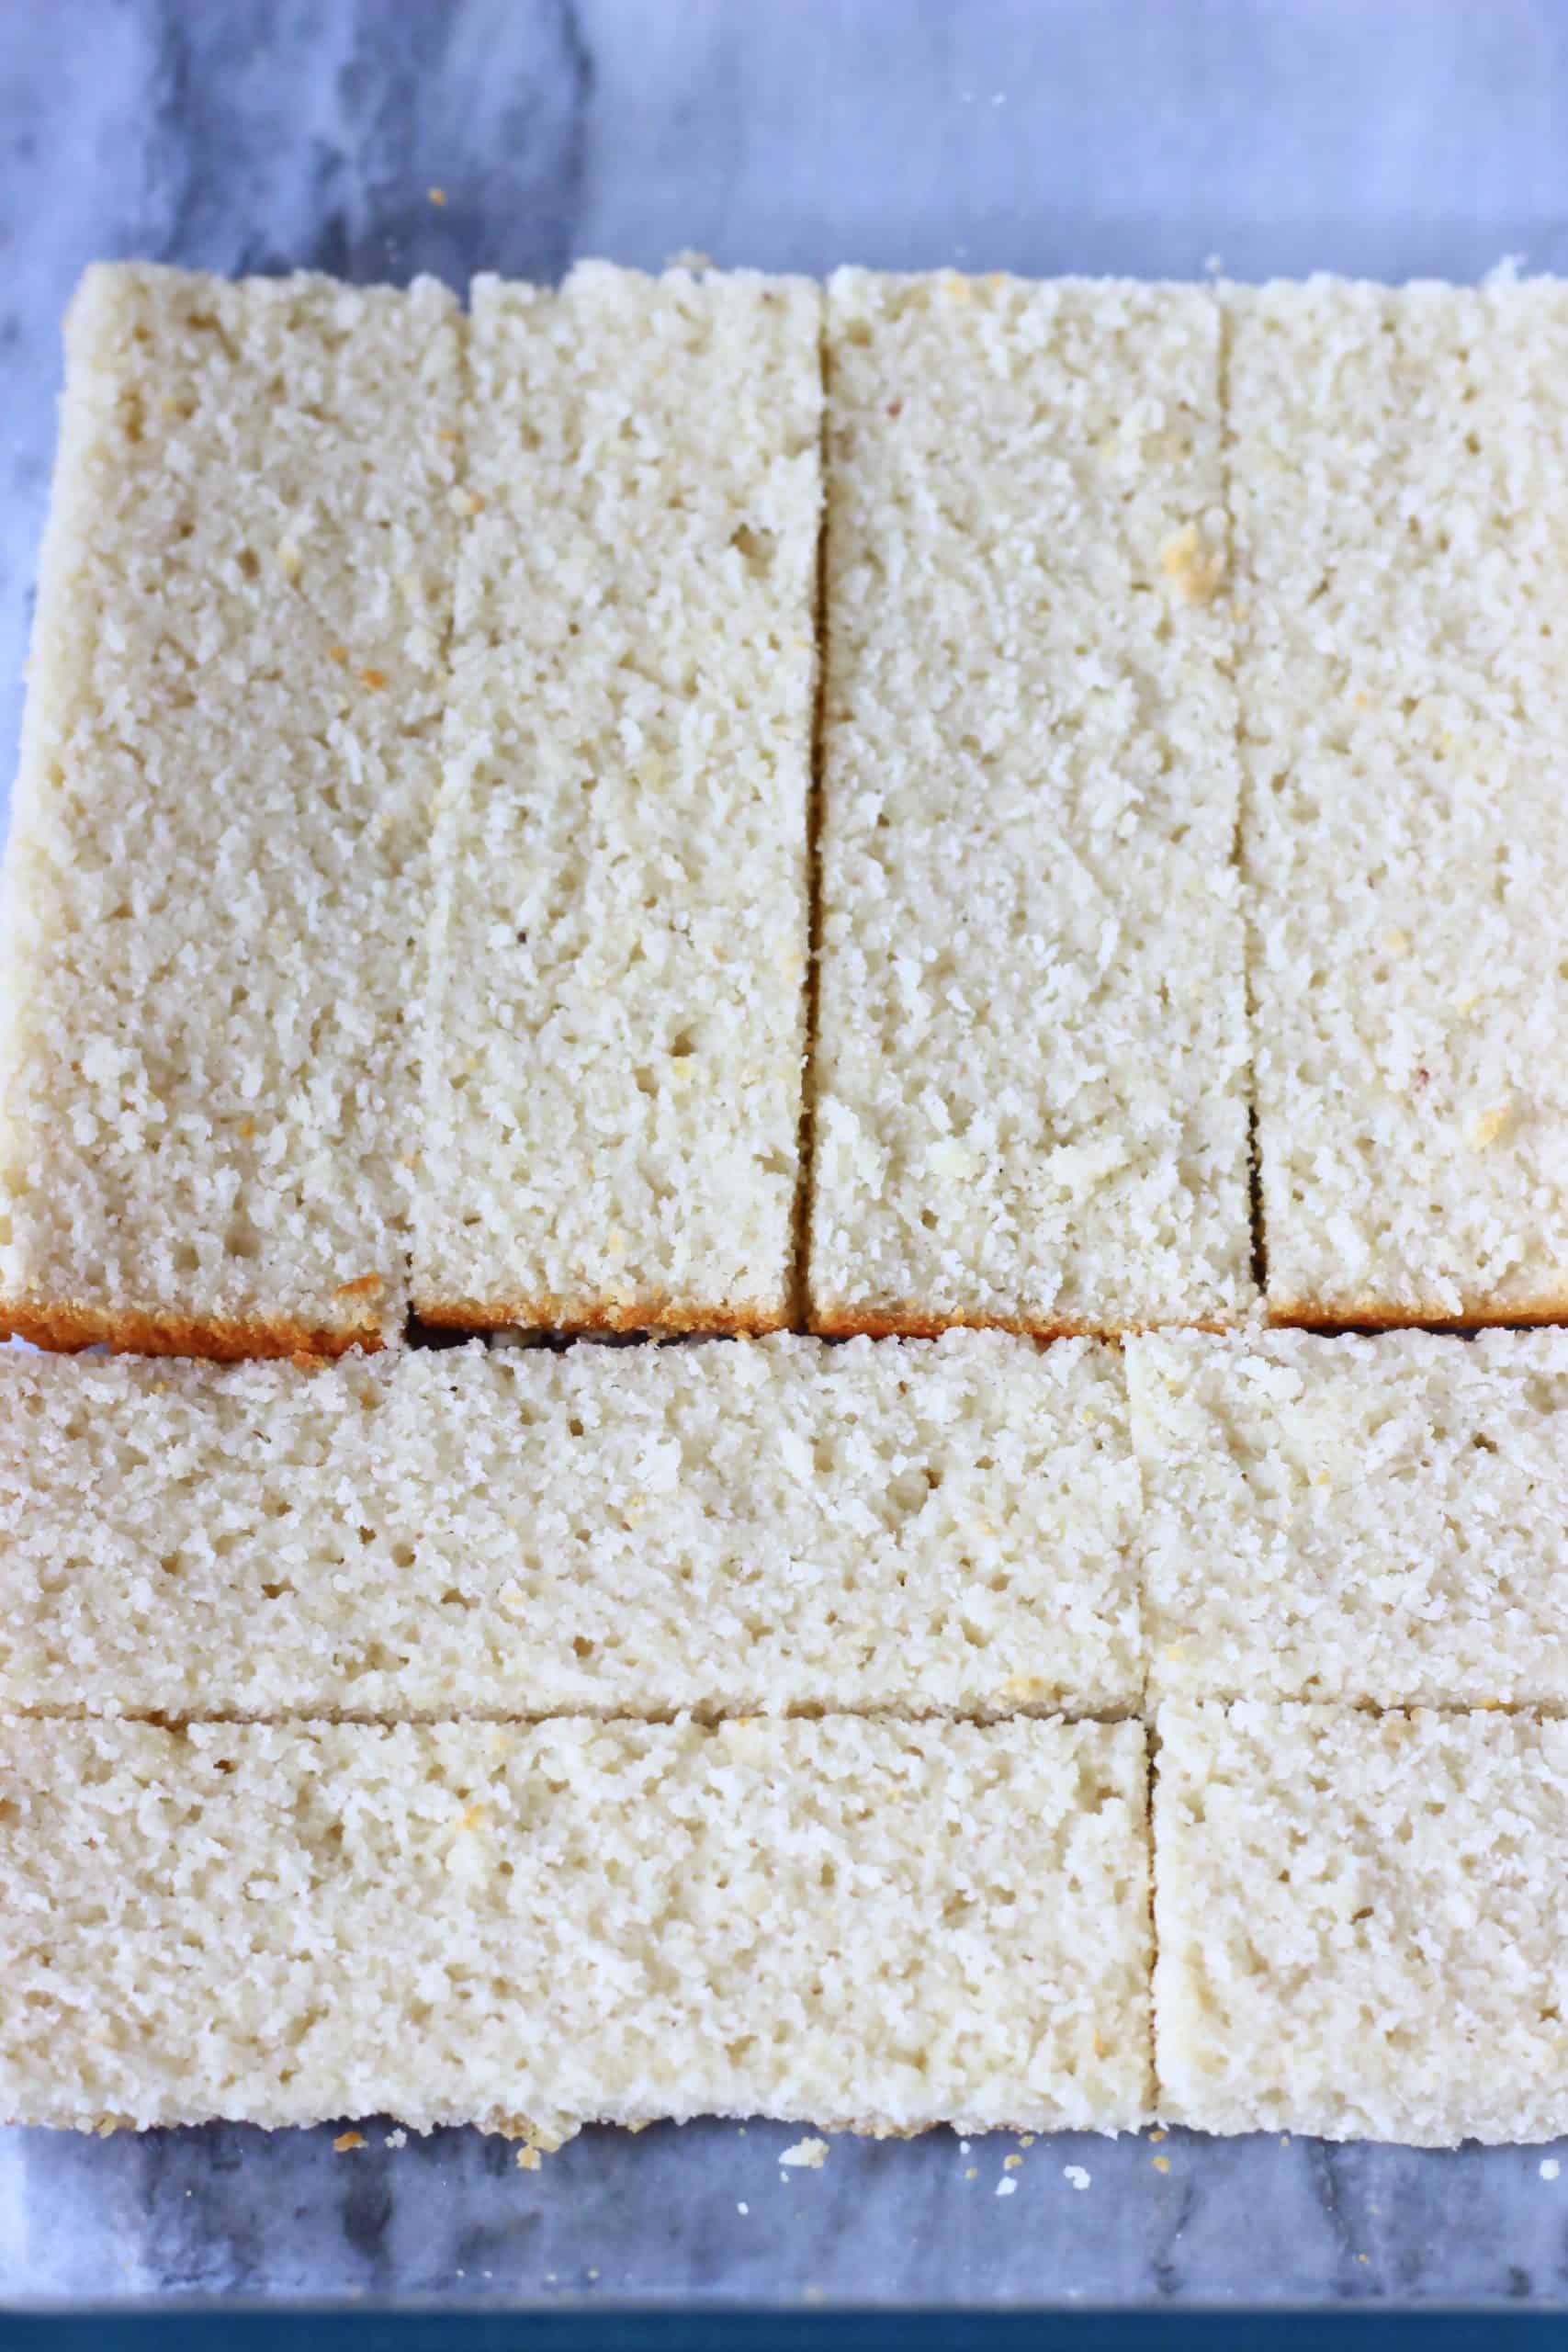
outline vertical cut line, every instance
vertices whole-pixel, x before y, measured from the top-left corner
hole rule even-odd
[[[1258,1109],[1254,1100],[1248,1110],[1248,1182],[1251,1238],[1251,1272],[1260,1300],[1266,1301],[1268,1291],[1268,1266]],[[1249,997],[1249,1021],[1252,1015]]]
[[[1254,979],[1254,927],[1247,880],[1247,822],[1248,795],[1243,702],[1242,615],[1236,604],[1238,560],[1235,486],[1235,448],[1232,385],[1235,288],[1224,284],[1214,288],[1218,311],[1218,375],[1225,531],[1225,577],[1230,611],[1231,673],[1235,699],[1234,740],[1238,798],[1230,859],[1237,877],[1242,926],[1243,992],[1247,1068],[1247,1180],[1251,1274],[1260,1301],[1268,1296],[1268,1258],[1258,1100],[1256,1051],[1258,1008]]]
[[[1156,1976],[1158,1954],[1155,1802],[1159,1741],[1153,1670],[1155,1631],[1150,1573],[1151,1551],[1146,1533],[1150,1520],[1150,1483],[1140,1437],[1142,1416],[1124,1336],[1114,1343],[1120,1352],[1127,1407],[1128,1442],[1138,1487],[1136,1605],[1141,1673],[1135,1714],[1143,1724],[1145,1738],[1145,1829],[1147,1841],[1148,2003],[1148,2070],[1151,2112],[1156,2124],[1161,2120],[1156,2030]]]
[[[1127,1442],[1137,1487],[1137,1522],[1134,1544],[1139,1676],[1137,1699],[1128,1712],[1146,1723],[1154,1703],[1153,1661],[1155,1631],[1150,1574],[1150,1546],[1145,1532],[1151,1521],[1150,1484],[1141,1441],[1142,1415],[1126,1342],[1137,1334],[1121,1334],[1105,1342],[1117,1352],[1127,1411]]]
[[[1145,1703],[1143,1718],[1145,1740],[1145,1793],[1147,1846],[1148,1976],[1148,2040],[1151,2107],[1156,2124],[1164,2125],[1163,2093],[1158,2051],[1157,1972],[1159,1953],[1157,1892],[1158,1858],[1156,1809],[1159,1770],[1160,1742],[1157,1714]]]
[[[423,1323],[417,1311],[415,1291],[421,1194],[426,1182],[427,1101],[429,1066],[434,1050],[434,953],[439,896],[436,854],[441,818],[447,797],[446,775],[457,655],[457,602],[465,543],[473,518],[465,512],[469,474],[469,420],[472,399],[470,285],[459,298],[457,316],[457,407],[454,425],[454,485],[459,511],[452,543],[450,589],[442,643],[443,695],[439,721],[434,730],[434,775],[428,800],[423,864],[423,898],[411,964],[412,990],[409,1015],[412,1133],[404,1139],[404,1150],[414,1158],[410,1173],[406,1260],[406,1299],[401,1342],[404,1348],[457,1345],[472,1334],[449,1334]]]
[[[829,424],[830,378],[827,310],[828,289],[822,288],[818,349],[821,401],[818,439],[819,509],[815,572],[813,621],[816,650],[806,828],[807,943],[801,1108],[797,1132],[798,1172],[794,1207],[791,1327],[800,1334],[811,1329],[810,1248],[815,1193],[816,1091],[820,995],[825,707],[829,650],[827,579],[829,519]]]

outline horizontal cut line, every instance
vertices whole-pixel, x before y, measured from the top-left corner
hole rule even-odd
[[[526,1728],[555,1723],[666,1727],[685,1720],[709,1729],[732,1722],[764,1725],[842,1720],[909,1725],[947,1724],[988,1728],[1021,1721],[1106,1725],[1146,1720],[1134,1704],[1123,1709],[1040,1705],[1014,1706],[995,1710],[805,1702],[778,1710],[720,1703],[633,1711],[618,1705],[601,1710],[582,1705],[529,1710],[471,1708],[390,1714],[325,1707],[257,1711],[216,1709],[186,1713],[129,1706],[111,1713],[85,1706],[0,1704],[0,1720],[114,1724],[131,1724],[179,1733],[195,1726],[231,1725],[237,1728],[291,1728],[316,1724],[390,1730],[439,1728],[473,1724]]]

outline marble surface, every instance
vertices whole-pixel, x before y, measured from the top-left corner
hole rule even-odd
[[[1213,256],[1240,277],[1330,266],[1387,277],[1478,274],[1505,254],[1568,270],[1568,9],[1543,0],[57,0],[30,10],[11,0],[0,45],[0,348],[6,372],[0,502],[0,774],[11,768],[36,545],[48,490],[62,306],[86,259],[130,254],[232,271],[311,265],[363,278],[488,269],[549,277],[584,252],[649,265],[693,246],[722,261],[820,271],[839,263],[1197,275]],[[0,2300],[238,2292],[509,2298],[908,2299],[1015,2301],[1568,2299],[1568,2177],[1542,2177],[1543,2149],[1432,2154],[1260,2141],[1042,2140],[1005,2176],[1010,2142],[835,2144],[820,2173],[780,2173],[789,2131],[714,2124],[627,2138],[593,2132],[528,2174],[505,2144],[456,2132],[334,2155],[329,2131],[273,2138],[235,2128],[104,2141],[0,2132]]]
[[[1323,2301],[1557,2303],[1568,2298],[1568,2161],[1551,2180],[1540,2169],[1568,2149],[1429,2152],[1254,2138],[1048,2135],[1025,2147],[1010,2135],[873,2143],[835,2137],[821,2170],[784,2170],[777,2161],[799,2130],[755,2121],[656,2128],[634,2137],[593,2130],[525,2173],[507,2142],[453,2131],[389,2147],[386,2123],[365,2123],[366,2148],[335,2154],[333,2130],[270,2135],[235,2125],[99,2141],[48,2132],[0,2132],[0,2301],[294,2294],[546,2303],[730,2300],[791,2305],[878,2301],[982,2304],[1303,2304]]]

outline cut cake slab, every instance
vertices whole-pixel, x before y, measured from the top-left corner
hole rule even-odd
[[[439,764],[454,542],[460,381],[457,305],[429,280],[399,293],[306,277],[232,282],[155,267],[98,265],[85,275],[70,310],[59,463],[45,544],[6,883],[0,1000],[0,1329],[58,1348],[90,1342],[225,1356],[337,1350],[400,1332],[406,1297],[412,1052],[405,1024],[425,902],[423,841]]]
[[[1323,280],[1233,292],[1229,379],[1237,571],[1238,679],[1247,773],[1244,842],[1252,912],[1257,1089],[1269,1313],[1280,1322],[1382,1324],[1548,1320],[1568,1314],[1568,977],[1554,915],[1568,868],[1568,679],[1562,648],[1568,509],[1562,455],[1568,415],[1568,288],[1552,280],[1394,288]]]
[[[480,277],[473,289],[467,465],[470,514],[460,555],[445,786],[437,821],[414,1289],[423,1317],[457,1328],[761,1329],[790,1319],[806,1025],[807,818],[815,691],[815,595],[820,494],[819,289],[801,280],[674,271],[660,280],[595,263],[576,269],[558,293]]]
[[[1234,847],[1240,797],[1228,609],[1219,307],[1206,288],[1126,283],[882,277],[849,269],[830,281],[821,945],[809,1265],[813,1326],[829,1333],[998,1323],[1042,1334],[1236,1320],[1251,1301],[1245,945]]]
[[[1472,1340],[1409,1331],[1364,1337],[1283,1331],[1252,1335],[1157,1334],[1128,1343],[1126,1362],[1145,1499],[1142,1536],[1152,1692],[1169,1697],[1314,1699],[1380,1704],[1568,1704],[1568,1333],[1490,1331]]]
[[[0,2116],[35,2123],[150,2126],[229,2117],[273,2126],[382,2112],[417,2128],[468,2121],[556,2143],[592,2119],[630,2124],[720,2111],[896,2133],[931,2126],[1122,2129],[1144,2120],[1149,2101],[1146,1794],[1143,1727],[1037,1722],[934,1728],[829,1718],[817,1723],[414,1726],[0,1723],[0,1962],[8,1993],[0,2024]]]
[[[1493,1712],[1385,1713],[1255,1702],[1160,1710],[1155,1796],[1156,2034],[1161,2119],[1222,2133],[1262,2130],[1436,2145],[1540,2140],[1568,2129],[1568,1950],[1562,1932],[1562,1883],[1568,1869],[1568,1724]]]
[[[321,1367],[78,1361],[0,1352],[0,1708],[49,1713],[413,1717],[885,1711],[908,1715],[1134,1711],[1144,1691],[1136,1545],[1139,1499],[1120,1359],[1095,1342],[1065,1342],[1045,1351],[1004,1333],[954,1333],[940,1341],[830,1344],[790,1336],[679,1347],[416,1350]]]

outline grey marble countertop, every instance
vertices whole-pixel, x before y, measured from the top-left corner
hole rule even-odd
[[[1327,267],[1384,277],[1478,275],[1505,254],[1568,270],[1568,11],[1553,0],[0,0],[0,342],[6,375],[0,469],[0,773],[11,769],[36,547],[48,492],[62,307],[87,259],[130,254],[231,271],[310,265],[360,278],[493,270],[547,278],[589,252],[648,266],[691,247],[722,261],[820,272],[839,263],[1197,275],[1214,259],[1243,277]],[[331,2131],[271,2137],[234,2127],[106,2140],[0,2132],[0,2300],[238,2292],[502,2298],[1069,2301],[1568,2299],[1568,2172],[1551,2174],[1561,2149],[1431,2153],[1259,2140],[1040,2140],[1004,2175],[1013,2141],[835,2143],[821,2172],[783,2172],[787,2130],[718,2123],[629,2138],[592,2132],[528,2173],[505,2143],[456,2132],[334,2154]]]

